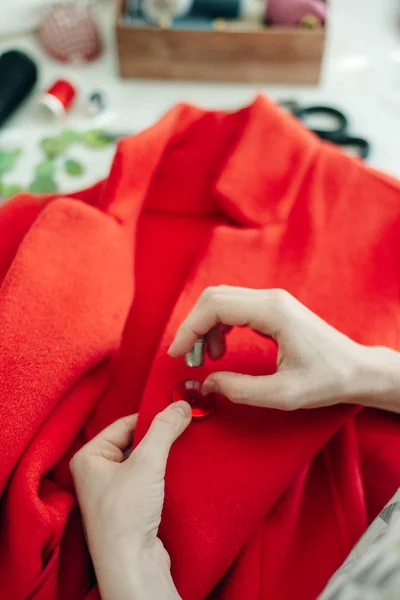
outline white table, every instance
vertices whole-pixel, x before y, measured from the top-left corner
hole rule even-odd
[[[55,126],[39,119],[36,110],[37,97],[32,97],[25,106],[0,132],[0,147],[5,144],[23,145],[25,154],[16,173],[22,181],[38,161],[37,141],[45,135],[51,135],[65,126],[87,129],[101,125],[102,121],[85,118],[82,103],[88,93],[98,88],[106,90],[113,115],[107,117],[109,128],[113,130],[139,130],[151,124],[177,102],[186,101],[210,108],[231,109],[248,104],[258,91],[276,98],[294,97],[305,102],[333,104],[344,110],[351,117],[351,132],[368,138],[373,146],[370,164],[400,178],[400,6],[396,0],[332,0],[330,22],[323,81],[319,87],[292,87],[260,86],[245,84],[222,84],[132,80],[120,80],[117,75],[115,49],[113,41],[113,2],[103,0],[98,7],[98,17],[104,33],[105,51],[101,59],[93,63],[79,67],[65,66],[50,59],[42,52],[34,36],[28,36],[0,40],[0,51],[13,47],[18,47],[30,53],[40,66],[40,86],[45,87],[57,78],[65,77],[76,82],[79,88],[81,100],[63,125]],[[84,177],[75,180],[67,179],[60,181],[62,187],[70,189],[82,187],[106,175],[113,155],[113,148],[87,154],[84,148],[77,148],[72,154],[87,162],[89,168]]]

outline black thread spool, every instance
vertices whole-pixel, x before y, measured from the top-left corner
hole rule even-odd
[[[22,103],[32,90],[37,80],[37,67],[33,60],[24,53],[18,50],[11,50],[4,53],[0,56],[0,127]]]

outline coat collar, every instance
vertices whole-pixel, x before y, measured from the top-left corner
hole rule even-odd
[[[286,219],[311,158],[317,150],[318,141],[293,118],[263,96],[259,96],[247,107],[235,112],[205,111],[184,103],[171,110],[155,125],[137,135],[121,141],[117,150],[110,177],[104,188],[100,206],[123,222],[135,222],[145,203],[147,209],[178,214],[209,217],[217,215],[239,225],[260,226],[268,222]]]

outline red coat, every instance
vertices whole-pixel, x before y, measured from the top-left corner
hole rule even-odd
[[[20,195],[0,209],[0,456],[1,516],[0,539],[0,598],[6,600],[82,600],[94,586],[67,461],[83,442],[118,416],[140,410],[137,440],[143,435],[153,416],[169,403],[173,385],[194,375],[182,360],[168,358],[166,351],[177,327],[205,286],[222,283],[259,288],[284,287],[334,326],[362,343],[387,345],[399,349],[400,184],[319,141],[292,118],[261,97],[249,107],[235,113],[207,112],[180,104],[152,128],[120,143],[109,178],[90,189],[69,197]],[[222,401],[214,417],[193,423],[172,449],[167,471],[166,497],[161,534],[172,560],[174,579],[184,600],[314,600],[372,518],[400,485],[400,426],[398,416],[345,406],[289,413],[239,406]],[[202,376],[218,367],[256,374],[274,371],[276,347],[243,328],[229,334],[229,350],[219,364],[209,364],[198,370]]]

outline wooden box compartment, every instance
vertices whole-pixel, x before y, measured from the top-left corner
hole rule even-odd
[[[245,31],[241,30],[196,30],[166,29],[155,27],[130,26],[122,22],[124,0],[118,0],[116,35],[120,76],[127,78],[141,78],[249,82],[296,84],[312,84],[319,83],[325,39],[325,29],[311,30],[299,28],[269,28]]]

